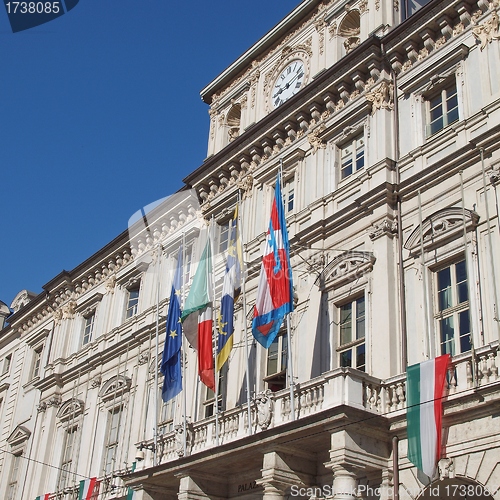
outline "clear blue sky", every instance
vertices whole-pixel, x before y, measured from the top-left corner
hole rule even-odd
[[[42,286],[63,270],[71,270],[127,228],[127,220],[136,210],[179,189],[185,176],[202,164],[207,152],[208,106],[201,101],[199,91],[301,2],[297,0],[198,1],[176,2],[169,0],[82,0],[73,10],[52,22],[15,34],[11,32],[4,6],[0,6],[0,299],[9,305],[20,289],[42,292]]]

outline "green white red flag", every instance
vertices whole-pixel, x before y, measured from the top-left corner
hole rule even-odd
[[[50,498],[50,493],[48,493],[41,495],[37,496],[35,500],[49,500]]]
[[[408,446],[408,459],[420,470],[430,478],[434,476],[437,462],[440,457],[441,439],[442,402],[446,374],[450,360],[450,355],[446,354],[437,358],[407,367],[407,424]]]
[[[208,387],[215,391],[214,361],[212,348],[213,316],[212,312],[214,289],[212,275],[211,250],[210,236],[206,243],[187,298],[185,302],[182,314],[183,330],[185,336],[193,348],[197,349],[198,357],[198,369],[200,380]]]
[[[99,493],[100,481],[95,478],[91,478],[84,480],[80,481],[79,493],[78,500],[97,500]]]

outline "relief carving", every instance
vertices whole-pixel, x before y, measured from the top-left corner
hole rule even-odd
[[[375,224],[368,230],[368,234],[371,240],[375,240],[382,236],[386,235],[392,238],[397,232],[397,221],[389,219],[384,219],[381,223]]]
[[[371,114],[372,116],[379,109],[385,109],[392,110],[394,105],[394,101],[393,100],[394,96],[393,85],[388,83],[384,81],[376,88],[370,92],[368,92],[365,96],[368,101],[371,102],[372,107]]]
[[[272,398],[272,392],[268,389],[264,391],[257,394],[255,400],[257,408],[257,423],[262,430],[266,430],[269,426],[273,418],[274,402]]]
[[[179,458],[184,456],[184,428],[182,424],[178,424],[174,426],[175,433],[176,447],[176,451]],[[191,422],[186,422],[186,456],[190,456],[192,447],[193,439],[193,431]]]
[[[313,150],[313,154],[315,154],[318,150],[319,149],[325,149],[326,147],[326,143],[319,137],[321,133],[327,128],[323,125],[313,131],[312,133],[308,134],[308,141],[311,146],[312,146]]]
[[[499,19],[498,15],[496,11],[492,11],[490,19],[486,21],[481,25],[477,25],[473,26],[472,31],[473,35],[480,44],[480,48],[481,52],[489,42],[490,44],[492,40],[496,40],[500,39],[498,31],[499,23]]]

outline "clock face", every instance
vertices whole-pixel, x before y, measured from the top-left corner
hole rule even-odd
[[[276,108],[294,95],[299,91],[304,81],[305,72],[304,63],[300,60],[295,60],[285,67],[276,80],[273,88],[272,89],[271,98],[274,108]]]

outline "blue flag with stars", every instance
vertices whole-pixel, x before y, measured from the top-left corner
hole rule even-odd
[[[182,388],[181,356],[182,336],[181,309],[180,301],[181,299],[182,275],[183,264],[182,263],[182,246],[179,250],[178,259],[171,292],[166,325],[166,336],[161,367],[161,371],[164,375],[164,379],[162,391],[162,398],[165,403],[181,392]]]

